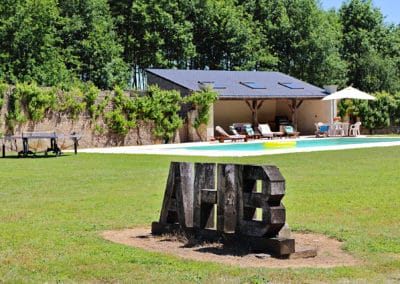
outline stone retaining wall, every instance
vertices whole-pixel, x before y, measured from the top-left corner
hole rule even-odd
[[[74,133],[81,134],[82,138],[79,141],[79,148],[102,147],[138,145],[142,145],[162,143],[163,141],[153,135],[153,122],[138,121],[138,127],[130,130],[128,134],[123,135],[110,131],[101,119],[94,122],[91,121],[89,114],[82,114],[76,119],[72,119],[70,115],[66,113],[54,112],[50,112],[46,114],[45,118],[38,122],[28,121],[24,123],[17,124],[14,129],[13,133],[10,133],[6,124],[6,115],[8,107],[10,89],[4,98],[4,103],[0,111],[0,131],[2,135],[21,135],[22,132],[32,132],[55,131],[59,134],[69,134]],[[66,138],[65,141],[59,141],[61,148],[73,148],[72,140]],[[180,136],[185,136],[187,127],[185,126],[177,134],[175,138],[172,142],[180,142]],[[101,101],[108,94],[113,94],[109,92],[102,92],[97,100]],[[105,111],[111,111],[111,106],[106,106]],[[17,141],[17,147],[22,147],[20,141]],[[10,148],[11,144],[6,146]]]

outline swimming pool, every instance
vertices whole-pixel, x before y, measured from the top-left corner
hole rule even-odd
[[[96,153],[133,154],[175,155],[200,156],[228,156],[232,157],[270,155],[277,154],[301,152],[351,149],[360,148],[394,146],[400,146],[400,137],[395,137],[391,138],[387,137],[344,137],[342,138],[311,138],[289,139],[263,140],[256,140],[240,143],[229,143],[207,142],[193,143],[171,144],[148,145],[138,146],[129,146],[102,148],[80,149],[80,152]]]
[[[253,143],[229,143],[208,145],[184,147],[182,149],[193,150],[200,150],[210,151],[214,150],[219,151],[258,151],[262,150],[267,151],[273,151],[278,149],[303,148],[328,147],[365,144],[372,143],[377,143],[400,142],[400,138],[390,138],[386,137],[378,138],[356,138],[351,137],[347,138],[334,138],[316,139],[286,140],[272,140],[256,141]]]
[[[174,154],[181,155],[227,156],[251,156],[277,154],[301,152],[323,151],[330,150],[339,150],[360,148],[377,147],[400,145],[400,138],[378,137],[342,137],[340,138],[305,138],[293,140],[289,139],[253,141],[245,143],[224,143],[201,145],[196,145],[185,147],[175,148]]]

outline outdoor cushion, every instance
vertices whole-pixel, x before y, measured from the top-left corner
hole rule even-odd
[[[320,127],[320,132],[327,132],[329,128],[329,126],[327,125],[323,125],[321,126]]]
[[[239,134],[236,129],[232,126],[229,126],[229,127],[231,131],[234,135],[239,135]]]
[[[292,126],[285,126],[285,131],[288,133],[293,133],[294,131]]]
[[[260,132],[263,134],[268,134],[272,133],[270,128],[268,124],[260,124],[259,127]]]
[[[254,131],[251,126],[247,125],[246,124],[246,128],[245,128],[248,135],[250,136],[254,136],[255,135]]]

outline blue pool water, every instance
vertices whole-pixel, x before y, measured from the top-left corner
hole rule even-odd
[[[306,148],[321,147],[336,146],[353,145],[371,143],[396,142],[400,142],[400,138],[390,138],[387,137],[383,138],[335,138],[313,139],[309,139],[297,140],[295,145],[285,144],[286,142],[293,143],[295,141],[285,140],[266,140],[255,143],[228,143],[218,144],[199,146],[195,146],[185,147],[184,149],[190,150],[194,150],[219,151],[249,151],[274,150],[286,148]],[[283,144],[281,146],[277,146],[278,142]],[[269,145],[270,142],[273,145]]]

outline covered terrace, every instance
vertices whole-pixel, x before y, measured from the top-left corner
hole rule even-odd
[[[219,94],[219,98],[213,107],[212,118],[207,128],[207,136],[214,136],[214,129],[217,124],[226,129],[234,123],[251,123],[254,127],[261,123],[269,123],[272,128],[278,128],[277,119],[286,118],[301,133],[307,134],[315,132],[315,123],[319,121],[329,121],[333,117],[330,102],[320,100],[328,94],[323,89],[280,72],[256,71],[231,71],[197,70],[153,69],[147,69],[147,81],[149,85],[156,84],[161,88],[179,90],[183,96],[188,95],[192,92],[201,90],[206,84]]]

